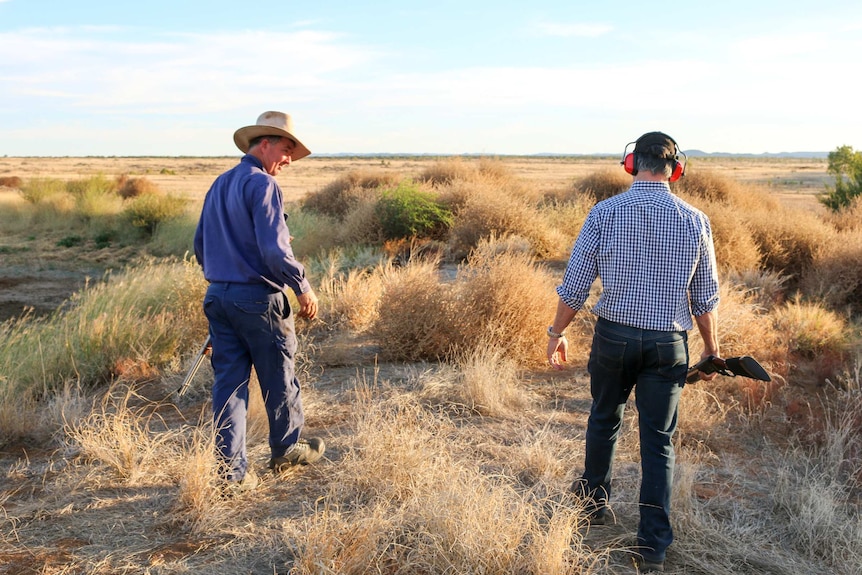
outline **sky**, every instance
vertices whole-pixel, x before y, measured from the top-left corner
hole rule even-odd
[[[0,0],[0,156],[240,156],[231,136],[236,129],[254,123],[261,112],[274,109],[292,114],[296,136],[315,154],[619,154],[642,133],[657,130],[671,134],[683,150],[734,153],[829,151],[846,144],[862,150],[862,123],[858,85],[862,47],[862,1],[735,0],[657,3],[589,0],[505,1],[437,0],[430,2],[367,0],[267,1],[189,0]]]

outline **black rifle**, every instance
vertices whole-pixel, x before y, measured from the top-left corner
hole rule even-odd
[[[186,393],[194,377],[201,365],[205,356],[211,353],[212,345],[210,336],[207,336],[205,342],[196,356],[193,364],[186,375],[182,384],[177,393],[180,398]]]
[[[771,378],[763,367],[753,358],[749,356],[732,357],[724,359],[711,355],[692,366],[689,370],[686,379],[686,383],[693,383],[699,379],[699,372],[710,374],[716,372],[726,376],[742,376],[757,380],[769,382]]]

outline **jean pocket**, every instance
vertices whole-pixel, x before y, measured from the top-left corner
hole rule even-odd
[[[598,333],[594,333],[591,357],[601,369],[618,371],[623,368],[627,343],[623,341],[612,340]]]
[[[685,379],[688,369],[688,355],[687,342],[682,338],[673,341],[656,343],[656,351],[658,359],[658,372],[666,378],[674,380]]]

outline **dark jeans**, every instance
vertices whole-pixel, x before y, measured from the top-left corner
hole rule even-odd
[[[688,364],[687,333],[645,330],[619,324],[600,318],[596,324],[588,368],[591,378],[591,394],[593,399],[586,435],[585,469],[581,483],[599,505],[606,503],[611,494],[612,467],[616,444],[621,428],[626,401],[634,388],[639,420],[642,477],[639,500],[640,518],[638,533],[638,543],[645,560],[664,561],[666,548],[674,541],[669,516],[675,458],[672,437],[676,429],[679,398],[684,385]]]
[[[207,291],[203,305],[212,341],[212,363],[215,377],[212,389],[213,416],[218,454],[227,466],[227,480],[242,480],[248,466],[246,450],[246,419],[248,407],[249,382],[252,365],[257,374],[269,422],[269,441],[272,457],[280,457],[298,441],[304,421],[299,382],[296,378],[294,361],[297,345],[293,317],[285,295],[264,284],[211,283]]]

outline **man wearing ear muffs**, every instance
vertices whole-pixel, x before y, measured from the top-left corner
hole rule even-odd
[[[639,137],[631,154],[624,153],[622,165],[634,177],[630,189],[596,204],[588,215],[575,244],[561,285],[556,290],[559,297],[556,315],[548,331],[547,357],[551,366],[560,369],[567,358],[567,342],[564,331],[585,302],[595,279],[601,279],[602,292],[592,311],[597,317],[588,366],[591,382],[592,405],[587,427],[584,472],[572,485],[571,492],[584,503],[590,524],[602,524],[611,519],[609,509],[613,458],[627,399],[634,389],[638,415],[642,476],[639,500],[640,519],[638,528],[639,564],[640,572],[663,572],[666,550],[674,538],[669,517],[675,455],[672,440],[677,423],[679,397],[686,379],[689,362],[687,334],[695,322],[705,345],[701,357],[720,356],[717,332],[718,281],[712,233],[708,216],[671,193],[669,183],[684,175],[677,142],[662,132],[651,132]],[[710,380],[716,375],[701,374],[701,379]]]

